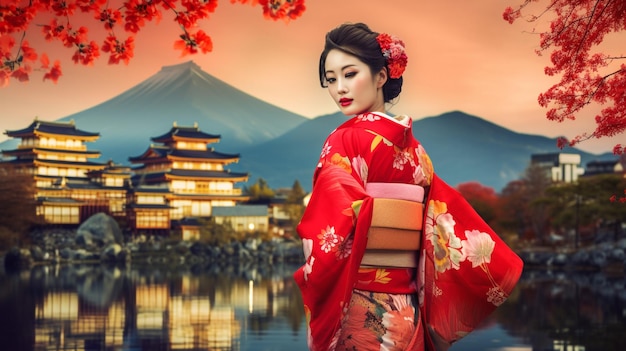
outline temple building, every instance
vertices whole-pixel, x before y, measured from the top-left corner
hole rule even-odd
[[[584,173],[584,168],[580,167],[581,161],[581,157],[579,154],[561,153],[547,153],[543,154],[531,154],[531,164],[539,166],[544,170],[551,181],[556,182],[571,183],[577,181],[579,177]]]
[[[240,188],[235,187],[235,183],[248,181],[248,174],[231,172],[224,167],[229,164],[238,162],[240,154],[228,154],[218,152],[208,145],[219,142],[221,136],[203,133],[195,123],[193,127],[177,126],[175,122],[169,132],[151,139],[154,143],[141,155],[129,158],[130,162],[138,166],[134,167],[132,180],[134,196],[129,207],[130,225],[136,230],[146,229],[166,217],[174,223],[190,217],[210,217],[214,207],[234,206],[249,199]]]
[[[36,119],[27,128],[5,132],[9,137],[21,139],[17,149],[2,151],[3,156],[11,159],[3,161],[33,176],[36,185],[37,213],[48,224],[72,225],[80,223],[95,213],[101,212],[120,217],[125,216],[127,186],[130,180],[130,167],[119,166],[111,162],[105,163],[90,161],[99,157],[100,152],[87,149],[86,143],[96,141],[99,137],[99,133],[93,133],[77,129],[73,121],[67,122],[54,122],[40,121]]]

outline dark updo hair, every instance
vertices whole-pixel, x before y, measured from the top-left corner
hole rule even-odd
[[[327,33],[325,40],[325,45],[319,61],[319,77],[321,86],[326,88],[325,65],[326,58],[331,49],[337,49],[350,55],[354,56],[367,65],[373,74],[387,66],[388,78],[386,82],[383,86],[383,94],[384,102],[389,102],[395,98],[400,94],[403,82],[403,78],[392,79],[389,75],[389,71],[386,60],[382,53],[381,47],[376,39],[379,33],[372,31],[365,23],[358,23],[352,24],[343,24]]]

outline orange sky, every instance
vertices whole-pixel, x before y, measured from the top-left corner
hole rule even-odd
[[[556,123],[545,119],[545,110],[538,106],[536,97],[554,82],[543,75],[543,68],[549,63],[548,58],[535,55],[538,38],[522,31],[531,29],[531,25],[521,22],[510,25],[500,16],[506,6],[518,4],[521,0],[442,1],[404,0],[373,1],[353,0],[306,0],[307,10],[301,18],[288,24],[264,20],[259,6],[232,4],[226,0],[220,0],[215,13],[200,26],[213,38],[214,49],[212,53],[183,57],[171,47],[179,34],[168,13],[159,24],[147,26],[136,38],[135,58],[127,65],[109,66],[104,56],[91,67],[74,65],[70,59],[72,52],[66,49],[55,50],[63,60],[63,75],[57,85],[41,81],[41,75],[34,74],[27,84],[12,81],[8,87],[0,88],[0,127],[1,131],[26,127],[36,116],[43,120],[55,120],[91,107],[114,97],[159,71],[162,66],[193,60],[207,72],[255,97],[307,117],[313,117],[337,111],[326,91],[318,86],[317,64],[325,33],[340,23],[360,21],[367,23],[375,30],[395,34],[405,41],[409,60],[403,91],[399,101],[390,111],[410,115],[417,119],[454,110],[459,110],[481,117],[518,132],[543,135],[551,137],[562,135],[572,136],[593,129],[593,111],[589,111],[573,122]],[[625,143],[622,137],[585,142],[580,148],[592,152],[609,152],[615,143]],[[34,30],[29,39],[34,47],[40,40]]]

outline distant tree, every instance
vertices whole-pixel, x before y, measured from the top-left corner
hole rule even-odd
[[[517,232],[521,238],[530,238],[534,237],[540,240],[544,240],[544,235],[548,230],[550,226],[550,214],[546,211],[549,211],[550,203],[546,202],[546,191],[551,185],[551,181],[545,170],[540,166],[531,164],[526,169],[520,180],[509,182],[502,191],[498,201],[499,213],[498,223],[507,229]]]
[[[35,195],[35,185],[32,176],[13,167],[7,164],[0,163],[0,251],[15,245],[19,245],[26,240],[28,240],[28,231],[30,227],[37,223]]]
[[[532,231],[539,240],[544,242],[546,234],[550,227],[550,215],[549,211],[550,205],[546,198],[546,190],[551,186],[552,182],[550,176],[543,167],[535,164],[530,164],[526,169],[523,177],[524,185],[524,200],[527,204],[527,210],[528,222]]]
[[[611,202],[617,202],[621,203],[626,204],[626,187],[620,190],[622,191],[617,191],[609,198]],[[626,152],[620,156],[620,160],[619,161],[622,168],[622,169],[626,169]]]
[[[498,217],[497,210],[498,196],[494,189],[483,185],[477,182],[466,182],[458,185],[457,189],[483,219],[487,223],[492,224]]]
[[[40,52],[29,44],[27,37],[35,31],[49,41],[57,41],[65,47],[73,51],[72,60],[83,65],[91,65],[103,52],[109,55],[108,64],[128,63],[134,55],[135,39],[138,32],[149,22],[159,22],[165,13],[169,14],[182,31],[172,47],[181,51],[183,56],[199,52],[206,53],[212,51],[213,47],[210,36],[199,28],[200,21],[208,20],[210,14],[214,12],[218,4],[217,0],[18,0],[0,1],[0,86],[6,86],[11,78],[21,81],[28,81],[31,73],[35,70],[43,71],[43,80],[49,79],[56,83],[62,73],[59,59],[50,60],[46,53]],[[288,21],[300,17],[305,9],[304,0],[230,0],[231,3],[261,5],[264,17],[268,19]],[[94,32],[104,32],[104,38],[98,41],[90,36]]]
[[[561,183],[552,185],[547,191],[548,198],[553,205],[551,212],[551,222],[556,227],[562,228],[570,233],[576,233],[575,245],[577,248],[580,228],[592,228],[591,234],[595,234],[599,228],[604,228],[612,232],[613,238],[617,239],[622,224],[626,219],[626,209],[625,207],[605,200],[617,189],[626,187],[626,180],[619,175],[609,174],[581,178],[577,183]]]
[[[233,228],[228,223],[222,224],[217,224],[213,218],[208,219],[199,219],[200,229],[200,241],[213,245],[220,246],[227,244],[237,239],[237,234]]]
[[[498,218],[498,222],[503,228],[517,233],[519,238],[524,238],[529,223],[528,216],[528,205],[526,199],[526,186],[524,180],[515,180],[508,183],[502,190],[498,200],[498,206],[500,209],[500,217]]]
[[[270,188],[267,182],[262,178],[258,178],[257,182],[250,186],[245,188],[245,192],[250,198],[249,203],[258,204],[264,203],[265,204],[269,203],[270,201],[275,195],[274,191]]]
[[[522,16],[528,5],[540,0],[521,0],[522,4],[515,8],[507,7],[502,15],[510,24],[522,17],[529,22],[538,22],[541,18],[548,17],[549,29],[539,34],[540,42],[539,48],[536,52],[540,55],[552,48],[550,57],[552,65],[545,68],[546,75],[550,76],[561,75],[561,80],[539,96],[539,104],[548,109],[546,118],[559,122],[569,119],[574,120],[584,108],[594,103],[605,106],[595,118],[596,130],[576,136],[569,141],[564,138],[559,139],[559,147],[568,144],[572,146],[586,139],[608,137],[622,134],[626,129],[626,57],[624,52],[612,53],[604,53],[601,44],[607,35],[617,33],[622,34],[626,29],[626,0],[546,0],[545,9],[538,11],[538,15]],[[614,154],[623,154],[625,145],[617,144],[614,148]]]
[[[303,201],[306,194],[304,190],[301,186],[298,180],[296,180],[287,196],[285,204],[285,211],[288,215],[292,226],[295,228],[301,219],[304,212],[305,207]]]

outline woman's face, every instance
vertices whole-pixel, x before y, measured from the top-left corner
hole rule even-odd
[[[369,67],[363,62],[354,56],[337,49],[332,49],[328,54],[325,61],[325,77],[329,93],[344,115],[354,115],[367,112],[384,112],[384,101],[382,87],[387,79],[386,70],[383,70],[373,75]]]

